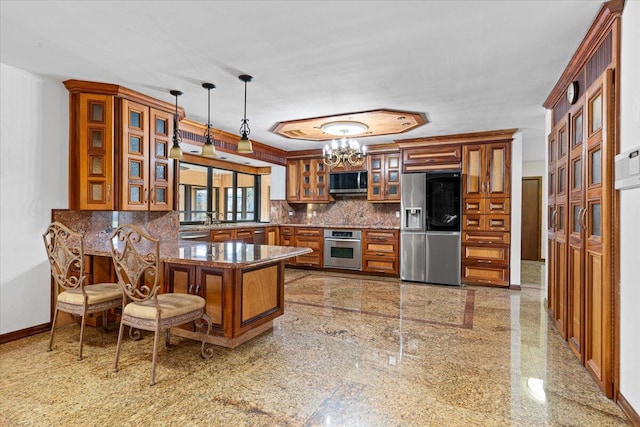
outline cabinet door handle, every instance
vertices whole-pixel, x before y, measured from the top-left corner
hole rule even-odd
[[[191,283],[188,287],[187,293],[192,294],[193,289],[194,285],[192,284]]]
[[[151,203],[155,203],[155,194],[154,189],[152,186],[150,191],[151,195]]]
[[[108,202],[110,202],[111,196],[111,185],[109,184],[107,185],[106,200]]]
[[[144,193],[144,203],[147,203],[148,199],[148,190],[149,189],[145,188]]]
[[[581,208],[582,210],[582,214],[581,212],[580,219],[581,226],[585,231],[587,227],[586,223],[586,220],[587,208]]]
[[[491,261],[489,260],[477,260],[478,263],[491,263]]]
[[[196,285],[195,292],[196,295],[199,294],[200,289],[200,285]]]
[[[556,222],[557,208],[554,208],[551,219],[551,229],[555,231],[556,231]]]

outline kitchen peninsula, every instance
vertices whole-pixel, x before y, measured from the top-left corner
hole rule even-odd
[[[160,259],[163,265],[159,279],[162,292],[184,292],[202,296],[206,301],[206,313],[212,318],[212,331],[208,338],[210,344],[233,348],[272,328],[274,319],[284,313],[284,266],[287,259],[312,252],[310,248],[257,245],[234,241],[219,243],[178,240],[178,222],[177,213],[101,212],[54,210],[52,219],[62,222],[85,235],[84,251],[87,274],[87,284],[115,280],[110,259],[109,237],[116,224],[131,223],[138,224],[160,240]],[[202,339],[194,330],[173,328],[171,334],[189,338]]]

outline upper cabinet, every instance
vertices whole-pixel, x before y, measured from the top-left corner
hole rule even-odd
[[[463,145],[463,192],[464,196],[479,197],[502,198],[509,197],[510,193],[509,183],[510,167],[509,143],[497,143],[470,145]]]
[[[302,159],[287,159],[287,171],[286,194],[287,202],[300,203],[327,203],[332,201],[329,192],[329,179],[328,166],[325,165],[321,158],[306,158]]]
[[[368,165],[368,181],[367,200],[371,202],[399,202],[401,194],[400,189],[400,152],[395,153],[377,154],[369,154],[367,159]]]
[[[172,209],[173,203],[173,160],[168,157],[171,136],[173,132],[173,121],[172,114],[154,109],[139,103],[121,99],[122,104],[121,113],[122,132],[121,139],[122,143],[119,158],[121,162],[120,169],[122,171],[120,193],[121,201],[120,205],[122,210],[137,210],[168,211]]]
[[[116,85],[70,80],[64,83],[70,93],[70,165],[69,208],[80,210],[169,211],[174,209],[175,182],[174,160],[168,158],[173,129],[173,106]]]

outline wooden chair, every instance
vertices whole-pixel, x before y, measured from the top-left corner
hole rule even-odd
[[[48,227],[43,238],[49,261],[56,291],[56,305],[51,330],[48,351],[52,350],[56,322],[59,310],[81,317],[80,343],[79,347],[78,360],[82,360],[83,338],[87,314],[103,312],[103,326],[106,331],[107,321],[107,310],[121,306],[123,296],[120,286],[116,283],[104,283],[85,285],[84,264],[84,241],[82,235],[71,230],[59,222],[53,222]]]
[[[170,345],[169,328],[195,321],[196,330],[205,331],[202,335],[201,356],[207,359],[213,357],[213,346],[205,346],[207,337],[211,330],[211,320],[205,312],[205,299],[199,296],[185,293],[159,293],[158,275],[159,265],[159,241],[131,224],[119,226],[112,235],[110,241],[113,260],[120,285],[123,291],[123,307],[114,365],[114,372],[118,372],[118,364],[124,325],[130,326],[129,334],[134,341],[140,338],[140,330],[154,331],[154,340],[151,377],[151,385],[155,385],[155,373],[159,335],[164,331],[166,348]]]

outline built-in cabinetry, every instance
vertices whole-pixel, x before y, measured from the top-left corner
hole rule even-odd
[[[389,202],[396,203],[400,202],[401,193],[400,188],[400,152],[392,152],[394,153],[372,154],[367,155],[368,179],[367,200],[370,202]]]
[[[365,229],[363,232],[362,270],[368,272],[379,272],[384,273],[399,274],[399,235],[398,230],[392,229]]]
[[[140,210],[169,211],[174,209],[174,161],[169,159],[170,139],[173,132],[173,106],[116,85],[69,80],[64,83],[70,93],[69,208],[79,210]]]
[[[511,135],[505,134],[509,142],[492,142],[477,144],[466,144],[462,146],[462,212],[463,216],[462,227],[462,283],[487,284],[501,286],[509,286],[510,222],[510,148]]]
[[[549,242],[548,294],[547,301],[550,314],[556,327],[578,359],[582,362],[606,394],[610,396],[613,371],[613,278],[615,213],[613,184],[614,142],[613,70],[607,68],[583,93],[565,115],[557,119],[548,140],[549,192],[548,196]]]
[[[329,192],[329,183],[328,168],[323,162],[321,158],[305,158],[301,159],[288,159],[286,163],[286,174],[287,178],[286,187],[286,198],[288,202],[295,203],[326,203],[332,201]]]
[[[314,227],[302,227],[280,226],[280,246],[286,246],[307,247],[312,249],[313,252],[288,259],[286,264],[293,265],[306,266],[319,268],[323,268],[323,229]]]
[[[224,242],[232,240],[241,241],[245,243],[253,243],[254,228],[246,227],[242,228],[224,228],[214,229],[210,230],[210,242]]]
[[[437,170],[459,170],[461,167],[461,144],[445,144],[447,145],[423,146],[416,146],[407,145],[402,150],[402,169],[403,173],[425,172]]]

